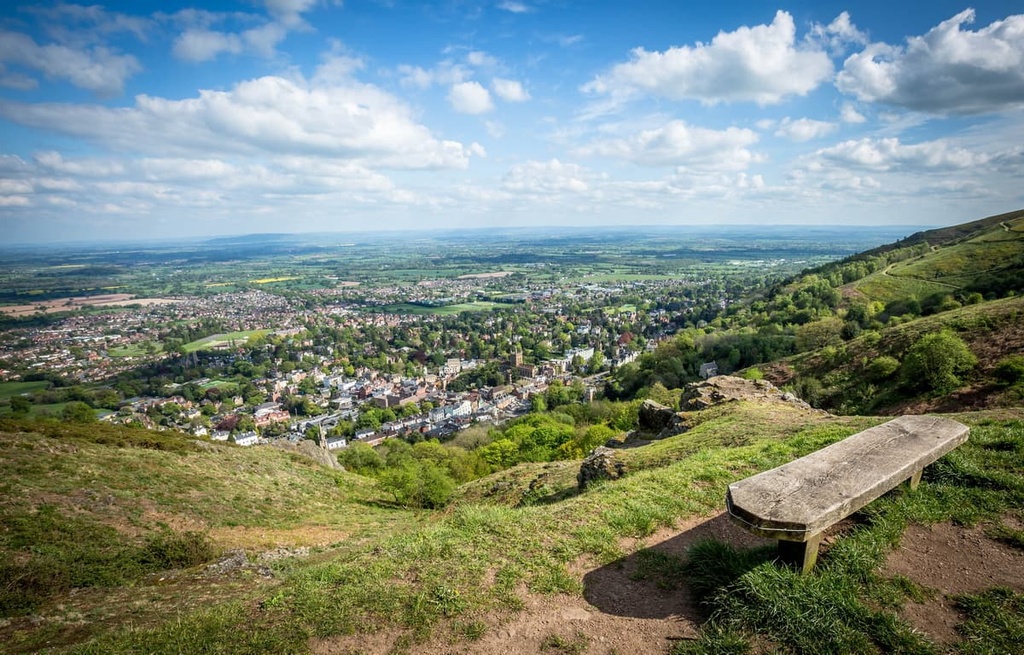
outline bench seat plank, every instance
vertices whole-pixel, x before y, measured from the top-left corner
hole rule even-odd
[[[965,441],[969,431],[967,427],[950,419],[926,416],[904,416],[859,433],[794,461],[730,485],[727,494],[727,505],[730,515],[752,532],[765,537],[789,542],[808,542],[816,539],[824,529],[860,509],[904,481],[917,477],[924,468]]]

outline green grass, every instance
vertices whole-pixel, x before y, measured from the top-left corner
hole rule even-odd
[[[955,598],[957,609],[966,616],[966,621],[958,628],[965,639],[956,646],[956,652],[966,655],[993,655],[999,653],[1011,654],[1020,652],[1021,645],[1024,644],[1024,595],[1005,588],[996,588],[974,595],[962,595]]]
[[[150,354],[147,350],[145,343],[137,343],[122,347],[109,348],[108,353],[109,357],[140,357]],[[155,343],[153,352],[156,353],[163,351],[163,343]]]
[[[6,399],[14,396],[31,393],[47,389],[51,383],[44,381],[38,381],[22,382],[12,381],[10,382],[0,382],[0,399]]]
[[[260,336],[267,334],[270,330],[261,329],[257,330],[239,331],[213,335],[186,344],[182,347],[187,354],[195,351],[212,349],[218,346],[228,345],[233,341],[242,346],[248,338],[255,335]]]
[[[408,303],[400,303],[387,305],[373,308],[380,311],[397,314],[428,315],[452,315],[467,311],[471,312],[490,311],[496,308],[509,307],[508,303],[498,303],[486,301],[473,301],[473,302],[439,306],[427,306]]]
[[[881,419],[823,416],[741,403],[714,410],[688,433],[621,453],[632,465],[626,477],[550,502],[521,507],[477,504],[466,499],[441,513],[418,514],[418,527],[370,537],[364,543],[306,560],[285,560],[273,566],[280,583],[257,593],[248,603],[200,608],[164,625],[118,628],[71,652],[305,652],[312,639],[382,630],[401,636],[407,646],[435,637],[458,642],[484,633],[481,616],[507,616],[524,608],[523,589],[542,594],[579,594],[584,589],[579,574],[571,573],[581,557],[607,565],[623,558],[623,538],[642,538],[690,517],[719,513],[727,484],[817,449]],[[697,643],[680,647],[680,652],[732,653],[764,643],[777,644],[780,652],[931,653],[936,649],[896,618],[895,610],[914,586],[882,577],[878,568],[909,522],[951,521],[965,525],[994,520],[1024,505],[1024,422],[974,422],[971,440],[928,470],[917,492],[896,491],[870,505],[858,518],[858,527],[824,553],[814,573],[804,577],[770,563],[770,550],[738,551],[720,543],[700,547],[686,560],[640,551],[636,575],[666,590],[689,583],[710,617]],[[104,470],[103,485],[121,504],[137,494],[186,516],[201,513],[222,525],[236,522],[271,527],[283,521],[298,525],[331,519],[332,512],[345,514],[346,500],[356,501],[354,523],[375,512],[391,513],[368,481],[308,466],[287,466],[272,452],[219,447],[215,453],[200,452],[185,438],[159,450],[132,442],[132,431],[113,430],[108,436],[69,435],[60,442],[77,449],[72,466],[39,455],[57,444],[30,435],[15,442],[43,450],[31,457],[25,445],[13,445],[0,455],[14,461],[16,480],[35,480],[35,489],[63,497],[96,485],[97,470]],[[107,452],[100,469],[98,439],[128,439],[115,462]],[[575,638],[554,632],[550,648],[574,648]],[[304,475],[293,489],[287,476]],[[182,475],[185,463],[194,472]]]
[[[970,441],[926,471],[925,483],[915,493],[899,489],[870,505],[861,514],[861,523],[852,534],[838,541],[822,558],[816,570],[806,576],[771,563],[772,550],[739,551],[727,544],[708,542],[694,548],[684,568],[691,589],[710,616],[699,641],[679,646],[677,653],[720,653],[747,652],[741,646],[767,640],[795,653],[938,653],[937,648],[898,619],[892,610],[919,592],[902,580],[887,580],[877,571],[909,522],[929,523],[947,521],[962,525],[998,520],[1003,513],[1017,510],[1024,501],[1024,461],[1019,454],[1024,447],[1024,422],[1014,421],[974,426]],[[999,603],[984,595],[961,602],[978,604],[979,619],[970,618],[963,628],[966,634],[996,626],[983,641],[996,647],[976,649],[965,645],[962,652],[1011,653],[999,644],[1020,643],[1022,607],[1020,599],[997,594]]]

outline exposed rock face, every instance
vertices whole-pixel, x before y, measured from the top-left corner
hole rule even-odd
[[[647,398],[642,404],[639,409],[639,413],[638,417],[640,430],[651,432],[658,432],[662,430],[674,420],[675,416],[675,412],[670,408]]]
[[[716,376],[705,381],[688,384],[681,397],[681,408],[685,411],[696,411],[726,402],[741,400],[750,400],[788,403],[809,410],[814,410],[811,406],[791,393],[784,392],[765,380],[751,380],[730,376]]]
[[[599,480],[613,480],[622,477],[626,472],[625,463],[617,459],[615,450],[605,447],[597,447],[583,461],[577,477],[578,487],[581,491],[586,489],[592,483]]]

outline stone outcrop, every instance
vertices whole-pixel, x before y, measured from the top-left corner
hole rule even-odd
[[[617,452],[611,448],[603,447],[597,447],[583,461],[577,476],[578,488],[582,491],[595,481],[604,480],[613,480],[622,477],[626,472],[625,464],[617,458]]]
[[[808,404],[791,393],[782,391],[766,380],[751,380],[730,376],[716,376],[705,381],[689,384],[682,393],[680,406],[685,411],[698,411],[716,405],[731,401],[748,400],[766,402],[781,402],[791,404],[804,409],[816,411]]]
[[[666,406],[647,398],[641,405],[638,413],[639,429],[648,432],[659,432],[672,423],[675,417],[675,411]]]

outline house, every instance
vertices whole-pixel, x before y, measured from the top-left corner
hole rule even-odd
[[[700,366],[699,375],[702,379],[706,380],[710,378],[718,375],[718,368],[716,362],[712,361],[713,362],[704,363]]]
[[[251,446],[256,445],[259,441],[258,435],[254,432],[245,432],[235,435],[233,439],[235,444],[241,446]]]
[[[326,446],[329,451],[345,448],[347,445],[347,440],[342,437],[331,437],[326,440]]]

